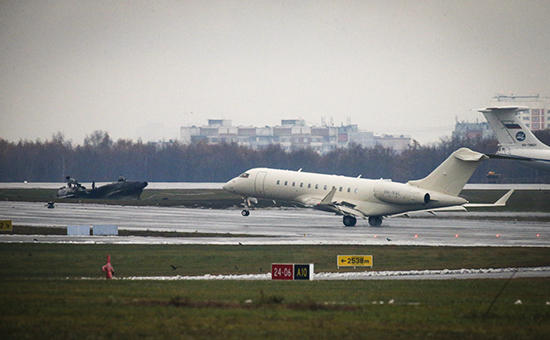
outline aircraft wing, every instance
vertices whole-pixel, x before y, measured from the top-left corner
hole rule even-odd
[[[340,200],[342,201],[334,200],[334,196],[336,189],[334,186],[330,191],[325,197],[321,198],[313,196],[302,196],[297,199],[297,201],[306,207],[324,211],[333,212],[339,215],[350,215],[362,218],[368,217],[362,212],[356,208],[358,202],[348,201]]]
[[[75,194],[72,194],[60,195],[58,193],[57,198],[61,199],[70,198],[75,198]]]
[[[121,189],[117,189],[115,190],[114,190],[110,192],[108,192],[105,196],[106,198],[110,198],[118,195],[122,193],[124,191]]]
[[[301,204],[306,207],[310,208],[321,203],[322,198],[311,196],[301,196],[297,198],[297,202]]]
[[[345,203],[349,203],[344,201],[342,204],[336,204],[334,205],[336,209],[338,209],[340,215],[351,215],[356,217],[363,218],[363,219],[369,217],[364,214],[364,213],[357,209],[345,205]]]
[[[412,214],[426,212],[430,213],[434,215],[438,212],[468,211],[468,208],[473,208],[496,207],[501,207],[506,206],[507,201],[513,193],[515,189],[512,189],[507,192],[494,203],[466,203],[461,205],[445,207],[430,209],[418,210],[401,213],[390,215],[387,217],[394,217],[405,216],[407,217]]]
[[[335,192],[336,192],[336,187],[333,187],[325,197],[316,196],[304,195],[300,196],[295,200],[299,203],[300,203],[306,207],[310,207],[310,208],[314,207],[318,205],[327,205],[332,204]]]

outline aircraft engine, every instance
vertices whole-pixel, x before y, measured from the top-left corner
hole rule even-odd
[[[374,196],[378,199],[387,203],[402,204],[427,204],[432,199],[429,193],[419,188],[412,187],[408,185],[399,183],[378,183],[374,189]]]

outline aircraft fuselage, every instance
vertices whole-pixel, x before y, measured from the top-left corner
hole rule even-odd
[[[372,216],[384,216],[408,211],[428,209],[458,205],[466,203],[465,199],[417,187],[409,184],[393,182],[386,180],[375,180],[351,177],[265,168],[255,168],[247,171],[238,177],[233,178],[223,186],[224,190],[246,197],[253,197],[294,202],[309,207],[345,214],[346,209],[352,209],[365,217]],[[335,211],[328,205],[319,204],[330,192],[334,187],[335,189],[331,202],[338,202],[341,206],[339,211]]]
[[[521,161],[523,164],[535,167],[541,169],[546,170],[550,170],[550,149],[535,149],[525,148],[521,149],[519,148],[509,147],[505,145],[500,145],[499,149],[496,155],[505,158],[513,159]]]

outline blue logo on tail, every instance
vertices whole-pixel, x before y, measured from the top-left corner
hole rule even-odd
[[[521,142],[525,140],[526,136],[524,132],[522,131],[518,131],[520,132],[517,132],[515,136],[516,138],[516,140]]]

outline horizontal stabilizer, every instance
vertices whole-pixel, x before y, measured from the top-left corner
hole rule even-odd
[[[408,217],[411,215],[419,213],[428,213],[436,216],[435,212],[449,212],[464,211],[468,211],[465,207],[461,205],[457,205],[457,206],[444,207],[420,210],[410,211],[404,213],[400,213],[387,216],[390,217],[399,217],[403,216]]]
[[[448,212],[467,211],[467,208],[497,207],[501,207],[505,206],[508,200],[513,193],[515,189],[511,189],[501,197],[494,203],[468,203],[460,205],[430,209],[419,210],[413,211],[409,211],[402,213],[391,215],[387,217],[398,217],[402,216],[409,217],[411,214],[422,213],[426,212],[435,215],[435,212]]]
[[[468,208],[472,208],[493,207],[501,207],[506,206],[506,204],[508,200],[513,193],[515,189],[511,189],[501,197],[494,203],[490,204],[491,203],[468,203],[463,205],[464,207]]]
[[[497,113],[516,112],[528,110],[529,108],[525,106],[493,106],[495,107],[491,107],[481,108],[476,111],[483,112],[493,112]]]

